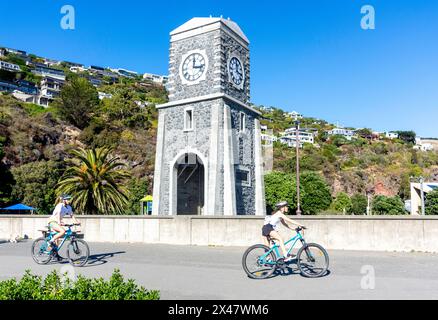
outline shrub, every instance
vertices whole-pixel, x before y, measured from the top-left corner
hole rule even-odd
[[[351,197],[351,206],[349,212],[351,214],[360,215],[364,215],[366,214],[367,206],[367,197],[364,195],[360,194],[356,194]]]
[[[26,270],[25,274],[20,281],[13,279],[0,282],[0,300],[159,300],[160,296],[159,291],[153,290],[147,290],[143,287],[135,284],[134,280],[124,281],[123,277],[118,269],[115,269],[110,279],[106,281],[102,278],[94,278],[90,279],[79,275],[76,281],[72,281],[66,277],[62,276],[55,270],[48,274],[44,280],[39,276],[31,274],[30,270]]]
[[[304,214],[315,214],[318,212],[328,209],[331,203],[332,199],[329,187],[321,176],[313,172],[305,172],[300,175],[300,180],[301,208]],[[275,204],[284,200],[288,201],[291,211],[296,211],[296,177],[295,175],[278,172],[273,172],[265,175],[265,197],[268,210],[275,210]]]
[[[303,214],[315,214],[318,212],[325,210],[329,208],[332,201],[332,197],[329,186],[326,182],[323,177],[316,173],[312,172],[306,172],[300,175],[301,193],[302,193],[301,202]]]
[[[336,197],[331,206],[331,208],[337,211],[344,213],[350,212],[352,204],[350,197],[344,192],[339,192]]]
[[[438,213],[438,190],[434,190],[426,195],[425,204],[425,214],[428,215],[437,215]]]
[[[380,215],[398,215],[407,214],[403,202],[399,196],[392,197],[388,197],[381,195],[374,197],[372,204],[372,213]]]
[[[265,194],[266,204],[269,210],[275,210],[275,204],[281,201],[288,201],[291,209],[296,209],[296,185],[294,177],[290,174],[279,172],[273,172],[265,175]]]

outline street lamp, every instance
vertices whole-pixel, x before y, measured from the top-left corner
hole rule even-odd
[[[296,214],[301,216],[300,199],[300,176],[299,155],[299,149],[300,145],[299,136],[299,127],[300,123],[298,115],[295,116],[296,134],[296,178],[297,198],[297,207]]]

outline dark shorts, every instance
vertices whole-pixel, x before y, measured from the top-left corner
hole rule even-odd
[[[266,237],[269,236],[270,232],[275,230],[271,224],[267,224],[263,226],[262,231],[262,235]]]

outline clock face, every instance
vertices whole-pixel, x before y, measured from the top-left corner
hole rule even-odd
[[[240,60],[235,57],[234,57],[230,59],[229,66],[229,72],[231,79],[231,81],[235,84],[239,86],[241,85],[244,79],[244,76],[242,64],[241,64]]]
[[[188,56],[184,61],[182,67],[182,73],[184,78],[188,81],[195,81],[199,79],[202,75],[204,72],[206,68],[206,61],[203,55],[199,53],[193,53]]]

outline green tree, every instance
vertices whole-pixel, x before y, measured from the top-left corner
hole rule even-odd
[[[125,169],[125,165],[119,161],[118,157],[110,157],[113,148],[104,147],[95,149],[85,150],[81,148],[74,149],[70,151],[74,158],[68,161],[70,165],[58,183],[57,194],[67,193],[73,196],[72,203],[75,208],[83,214],[124,214],[128,202],[129,196],[129,192],[125,185],[130,175]]]
[[[336,197],[332,204],[331,203],[331,208],[337,211],[345,213],[350,212],[352,206],[352,202],[349,196],[344,192],[339,192]]]
[[[361,194],[356,194],[351,197],[351,206],[349,212],[350,214],[359,215],[365,215],[366,213],[368,201],[366,196]]]
[[[433,192],[428,193],[425,199],[425,214],[428,215],[438,215],[438,190],[431,191]]]
[[[407,213],[405,209],[404,204],[399,196],[391,197],[380,195],[374,198],[372,202],[372,213],[379,215],[402,215]]]
[[[398,139],[399,139],[406,143],[411,143],[415,144],[416,140],[416,133],[413,131],[397,131],[396,134],[397,132],[399,136]]]
[[[140,204],[140,200],[146,196],[148,191],[148,183],[146,179],[145,178],[139,179],[141,178],[134,178],[129,181],[128,186],[128,187],[130,194],[129,200],[127,208],[127,212],[128,214],[137,215],[140,213],[141,206]]]
[[[359,129],[354,132],[358,135],[358,136],[362,138],[366,138],[372,135],[372,130],[368,128],[361,128],[363,129]]]
[[[273,172],[266,174],[264,178],[265,184],[265,198],[268,211],[272,211],[275,210],[275,204],[281,201],[286,201],[290,204],[290,209],[296,210],[296,185],[294,177],[290,174],[282,173],[284,172],[273,171]]]
[[[60,93],[60,95],[54,103],[54,107],[59,116],[65,120],[83,130],[88,125],[93,114],[99,103],[98,94],[94,86],[85,78],[74,76],[64,85]]]
[[[301,188],[300,186],[301,199],[301,203],[303,214],[314,214],[328,209],[332,201],[332,197],[329,186],[326,182],[323,177],[316,173],[312,172],[305,172],[300,175],[300,180]]]
[[[44,214],[49,214],[53,208],[56,200],[55,188],[58,180],[64,170],[62,163],[51,161],[43,161],[31,162],[12,169],[12,173],[15,181],[12,192],[13,199],[18,202],[22,202],[27,205],[37,208],[37,213]]]
[[[304,214],[315,214],[320,211],[328,209],[332,200],[329,187],[321,176],[313,172],[305,172],[300,175],[300,184],[301,208]],[[290,205],[291,213],[296,210],[296,176],[294,175],[275,171],[265,175],[265,197],[267,206],[270,211],[275,210],[275,204],[284,200],[288,201]]]
[[[339,147],[343,145],[349,144],[350,143],[345,136],[341,135],[335,135],[330,138],[331,143],[337,147]]]
[[[136,127],[134,126],[143,127],[148,119],[146,111],[141,108],[135,101],[137,101],[135,92],[127,88],[119,88],[114,95],[112,99],[104,99],[100,108],[101,112],[100,113],[103,119],[108,122],[114,123],[119,126]]]
[[[13,176],[9,169],[4,164],[0,162],[0,182],[1,180],[0,187],[0,207],[3,207],[7,205],[11,202],[11,199],[12,187],[14,183]]]

